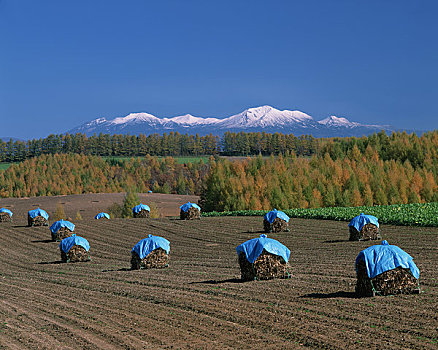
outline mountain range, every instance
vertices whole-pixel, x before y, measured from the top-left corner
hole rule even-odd
[[[280,110],[270,106],[262,106],[247,109],[242,112],[223,119],[217,118],[206,118],[198,117],[188,114],[171,118],[160,118],[148,113],[132,113],[126,116],[112,119],[100,118],[90,121],[68,131],[70,133],[84,133],[88,135],[103,133],[108,134],[129,134],[133,135],[176,132],[183,134],[196,134],[203,135],[212,134],[220,136],[227,131],[238,132],[242,131],[249,132],[256,132],[260,131],[271,132],[292,133],[297,136],[307,134],[316,137],[331,137],[360,136],[367,135],[384,130],[389,133],[395,129],[387,125],[370,125],[352,122],[345,118],[333,116],[317,121],[307,114],[300,111]]]

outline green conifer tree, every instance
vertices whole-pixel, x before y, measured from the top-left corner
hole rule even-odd
[[[140,201],[137,192],[133,189],[129,189],[126,193],[123,204],[122,215],[123,219],[124,218],[134,217],[133,216],[132,208],[140,203]]]

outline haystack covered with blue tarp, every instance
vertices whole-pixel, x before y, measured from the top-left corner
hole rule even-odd
[[[170,242],[166,239],[162,237],[156,236],[149,234],[148,237],[141,240],[135,245],[131,251],[131,269],[163,268],[168,266],[169,257],[170,249]]]
[[[197,204],[189,202],[186,203],[180,206],[180,218],[184,220],[198,219],[200,218],[201,208]]]
[[[150,207],[147,205],[141,203],[132,208],[134,218],[148,218],[150,215]]]
[[[276,210],[278,209],[274,209],[266,214],[265,214],[263,223],[265,232],[269,233],[270,232],[277,232],[288,231],[288,227],[290,218],[282,211]]]
[[[357,216],[350,221],[349,226],[350,238],[348,239],[352,241],[363,240],[375,240],[380,239],[379,226],[378,219],[374,216],[362,213],[358,216]]]
[[[241,276],[242,280],[257,280],[277,278],[289,278],[290,274],[289,269],[290,267],[288,263],[290,255],[290,250],[284,245],[276,240],[269,238],[264,234],[257,238],[251,239],[239,245],[236,249],[237,254],[241,271]]]
[[[419,291],[419,270],[410,255],[397,246],[391,245],[385,240],[379,245],[375,245],[367,248],[359,253],[356,259],[355,264],[356,272],[357,276],[356,293],[363,296],[369,296],[379,294],[383,295],[396,294],[404,294],[415,293]]]
[[[110,215],[108,213],[100,212],[102,213],[98,213],[95,217],[96,220],[104,218],[109,219],[110,219]]]
[[[45,210],[38,208],[37,209],[31,210],[28,213],[28,226],[48,226],[48,222],[49,216]]]
[[[69,221],[64,220],[60,219],[62,220],[57,221],[50,226],[50,230],[52,235],[52,240],[55,241],[60,241],[65,238],[70,237],[75,228],[75,225]]]
[[[84,238],[76,235],[77,234],[72,234],[70,237],[64,238],[61,242],[59,246],[61,253],[61,258],[63,262],[73,262],[88,261],[90,260],[89,253],[90,246],[88,241]]]
[[[11,210],[5,208],[1,208],[0,211],[0,222],[11,222],[13,214]]]

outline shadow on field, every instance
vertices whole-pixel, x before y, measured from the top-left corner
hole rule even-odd
[[[29,227],[31,226],[25,225],[15,225],[12,227],[16,228],[20,228]]]
[[[111,272],[126,271],[136,271],[131,269],[131,268],[122,268],[118,269],[114,269],[102,270],[102,272]]]
[[[350,242],[348,239],[346,240],[329,240],[322,242],[325,243],[337,243]]]
[[[59,260],[61,261],[44,262],[40,262],[35,264],[42,265],[47,265],[52,264],[54,265],[59,264],[63,264],[63,261]]]
[[[210,280],[195,282],[191,282],[188,284],[213,284],[232,283],[242,283],[246,282],[238,278],[231,278],[233,279],[219,280]]]
[[[54,242],[54,241],[50,239],[45,239],[47,240],[34,240],[30,242],[32,243],[49,243]]]
[[[311,298],[320,299],[339,298],[358,298],[355,292],[337,291],[339,292],[329,293],[312,293],[301,296],[299,297],[302,298]]]

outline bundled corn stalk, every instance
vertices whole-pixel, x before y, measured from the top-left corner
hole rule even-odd
[[[373,224],[369,223],[364,225],[360,231],[360,232],[353,226],[349,226],[350,235],[349,240],[352,241],[357,241],[376,240],[381,238],[378,227]]]
[[[271,232],[277,233],[278,232],[288,231],[288,222],[282,219],[277,217],[277,219],[276,217],[272,223],[272,224],[265,218],[263,222],[264,226],[264,231],[268,233]]]
[[[71,236],[73,232],[66,227],[62,227],[55,233],[51,232],[52,236],[52,240],[55,241],[60,241],[63,239]]]
[[[34,218],[32,218],[29,214],[28,216],[28,226],[48,226],[48,222],[45,218],[41,216],[37,216]]]
[[[196,208],[194,207],[190,207],[186,212],[181,209],[180,212],[180,219],[185,220],[200,219],[200,211]]]
[[[264,248],[262,252],[253,264],[248,261],[244,252],[240,252],[238,259],[240,267],[241,273],[241,279],[245,281],[258,280],[265,280],[277,278],[290,278],[289,268],[290,268],[289,263],[286,263],[282,257],[268,252]]]
[[[131,261],[131,269],[135,270],[138,269],[161,268],[169,267],[168,266],[169,257],[165,250],[161,248],[157,248],[147,255],[145,258],[141,259],[136,252],[132,252]]]
[[[409,268],[405,269],[400,267],[384,272],[371,279],[368,276],[365,261],[360,259],[356,266],[357,270],[357,281],[355,291],[360,296],[373,296],[376,294],[383,295],[408,294],[419,293],[419,286],[418,281],[412,274]]]
[[[1,213],[0,214],[0,222],[10,222],[12,221],[12,217],[8,214],[10,213],[3,212]]]
[[[61,259],[64,263],[71,262],[82,262],[89,261],[90,259],[89,255],[85,248],[79,245],[74,245],[66,254],[61,248]]]
[[[144,209],[140,210],[140,211],[136,213],[134,212],[133,214],[134,218],[149,218],[150,216],[150,212]]]

